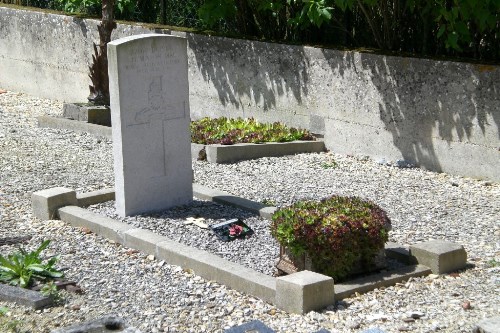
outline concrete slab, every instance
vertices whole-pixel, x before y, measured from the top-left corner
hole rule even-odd
[[[88,123],[69,119],[61,118],[46,116],[38,116],[38,126],[42,128],[48,128],[70,130],[78,132],[86,132],[99,137],[104,137],[107,139],[112,139],[112,132],[111,127]]]
[[[84,207],[99,203],[108,201],[115,200],[115,192],[113,188],[103,189],[95,191],[83,193],[77,193],[76,195],[79,207]]]
[[[410,246],[410,250],[411,260],[415,261],[422,265],[429,266],[434,274],[442,274],[462,269],[466,266],[467,255],[463,246],[452,242],[441,240],[433,240],[421,243]]]
[[[62,187],[57,187],[48,189],[35,192],[32,195],[32,204],[33,212],[36,217],[41,220],[46,220],[55,219],[58,217],[57,213],[57,209],[64,206],[71,205],[77,205],[76,192],[70,189]]]
[[[487,318],[482,320],[473,328],[472,333],[500,333],[500,316],[495,316],[497,317]]]
[[[365,293],[375,289],[376,288],[391,286],[403,281],[407,280],[411,277],[415,277],[427,275],[431,273],[430,268],[422,265],[414,265],[408,266],[393,271],[369,275],[369,276],[348,281],[341,283],[335,285],[335,299],[338,300],[349,297],[355,293]]]
[[[315,310],[318,310],[334,303],[335,297],[334,282],[332,278],[324,275],[305,270],[296,273],[276,278],[276,306],[288,312],[302,314]]]
[[[135,227],[129,225],[97,214],[76,206],[67,206],[59,209],[59,213],[60,219],[70,224],[75,227],[85,227],[89,229],[93,232],[99,235],[123,244],[124,239],[123,234],[128,231],[135,229]]]
[[[11,286],[6,284],[0,283],[0,301],[14,302],[18,304],[38,309],[50,306],[53,304],[52,298],[44,296],[39,292],[19,287]]]

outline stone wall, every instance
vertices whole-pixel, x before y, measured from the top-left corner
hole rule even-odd
[[[314,132],[323,135],[328,148],[341,154],[366,155],[378,160],[396,161],[400,159],[435,171],[500,181],[500,67],[447,61],[385,56],[366,53],[267,43],[160,30],[155,32],[186,36],[188,42],[191,118],[206,116],[254,117],[263,121],[282,121],[290,125],[309,128]],[[97,28],[98,21],[28,10],[19,10],[6,6],[0,6],[0,88],[29,93],[37,96],[75,102],[85,101],[88,93],[87,67],[91,60],[92,42],[98,41]],[[119,24],[113,35],[114,39],[135,34],[150,33],[151,29],[137,25]]]

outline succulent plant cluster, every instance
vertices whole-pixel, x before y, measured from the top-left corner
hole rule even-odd
[[[390,220],[385,211],[374,203],[355,197],[332,196],[320,201],[300,201],[290,206],[280,208],[273,214],[271,226],[271,233],[281,245],[287,247],[293,255],[298,256],[305,254],[310,255],[315,271],[333,277],[337,282],[348,276],[355,263],[360,262],[364,265],[371,266],[377,253],[381,250],[388,239],[388,232],[390,228]]]
[[[230,145],[238,143],[287,142],[297,140],[314,140],[315,138],[306,130],[302,129],[290,128],[278,122],[270,124],[261,123],[252,118],[245,119],[241,118],[232,119],[224,117],[216,118],[209,118],[207,117],[191,122],[191,138],[193,143],[206,144],[217,144]]]

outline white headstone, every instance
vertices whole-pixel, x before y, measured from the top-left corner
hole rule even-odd
[[[188,203],[192,200],[192,171],[190,151],[190,121],[187,52],[186,38],[156,34],[147,34],[123,38],[108,43],[108,63],[114,163],[116,203],[117,214],[125,216],[161,210]]]

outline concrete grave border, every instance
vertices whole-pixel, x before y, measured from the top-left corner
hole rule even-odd
[[[442,274],[450,271],[436,271],[422,264],[422,261],[440,262],[444,259],[456,258],[456,262],[447,266],[456,270],[464,268],[466,264],[463,247],[451,242],[437,241],[439,253],[432,253],[432,241],[426,243],[427,250],[424,258],[418,253],[413,253],[418,246],[410,249],[394,243],[387,243],[386,248],[386,256],[410,264],[400,269],[376,274],[337,284],[329,277],[309,271],[304,271],[282,277],[275,278],[226,260],[207,252],[181,244],[147,230],[141,229],[92,212],[80,206],[112,200],[114,192],[110,189],[80,194],[76,194],[78,204],[74,206],[72,198],[64,207],[57,207],[51,216],[56,216],[75,227],[85,227],[97,234],[115,241],[125,246],[153,255],[160,260],[164,260],[169,264],[191,269],[198,275],[208,280],[213,280],[239,291],[258,297],[288,312],[303,314],[313,310],[318,310],[335,301],[348,297],[356,293],[364,293],[377,288],[390,286],[413,277],[423,276],[431,273]],[[194,197],[234,206],[248,210],[265,218],[270,218],[276,207],[271,207],[197,184],[193,184]],[[50,210],[39,206],[48,205],[50,199],[40,200],[38,196],[46,197],[46,190],[33,193],[32,197],[33,209],[36,217],[43,220],[48,215],[36,213]],[[74,197],[64,188],[58,188],[70,198]],[[458,253],[461,255],[443,255],[448,247],[450,253]],[[52,195],[59,195],[56,190],[51,189]],[[436,265],[441,269],[444,265]]]
[[[208,162],[213,163],[228,163],[264,157],[276,157],[301,153],[317,153],[326,151],[324,141],[316,141],[271,142],[259,144],[248,143],[229,145],[206,145],[191,143],[191,150],[192,160],[196,160],[200,158],[200,154],[205,155]],[[70,119],[47,116],[39,116],[37,125],[41,128],[64,129],[82,132],[87,132],[93,135],[103,137],[112,140],[111,127],[104,126]]]

